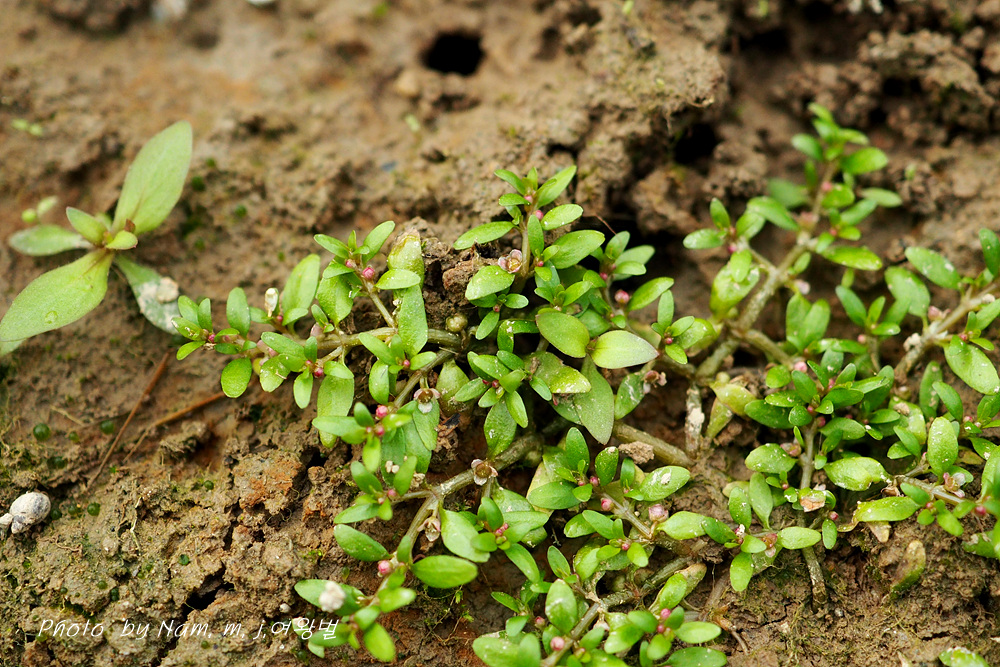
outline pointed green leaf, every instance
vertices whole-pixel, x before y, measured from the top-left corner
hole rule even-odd
[[[31,256],[47,256],[73,249],[85,249],[90,248],[92,244],[85,238],[79,234],[61,227],[53,225],[38,225],[20,231],[12,235],[8,242],[13,249],[23,254]]]
[[[558,350],[571,357],[581,358],[585,356],[587,347],[590,342],[590,335],[585,325],[578,319],[565,313],[551,309],[545,309],[536,314],[535,321],[542,336]]]
[[[432,588],[454,588],[470,582],[477,576],[478,570],[474,564],[464,559],[445,555],[429,556],[412,564],[413,575]]]
[[[622,330],[615,330],[602,334],[596,341],[591,352],[591,356],[597,366],[610,369],[616,369],[643,364],[654,359],[658,356],[657,350],[644,339],[630,332]]]
[[[0,322],[0,343],[19,341],[41,333],[65,326],[81,318],[99,305],[105,296],[109,270],[114,254],[100,249],[90,253],[71,263],[43,274],[30,283],[14,300]]]
[[[233,398],[239,397],[244,393],[252,377],[252,363],[250,359],[246,358],[238,358],[229,362],[223,370],[221,376],[221,384],[223,391],[228,397]]]
[[[129,168],[126,176],[115,212],[114,227],[121,230],[128,219],[135,223],[135,234],[142,234],[158,227],[165,219],[180,198],[188,171],[192,152],[192,129],[188,122],[180,121],[157,134],[144,145]]]

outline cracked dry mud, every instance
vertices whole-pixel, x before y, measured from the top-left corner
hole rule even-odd
[[[768,176],[792,175],[800,163],[788,140],[806,126],[809,101],[829,106],[841,122],[864,130],[890,156],[890,167],[875,183],[899,191],[905,202],[869,230],[869,245],[896,262],[907,244],[922,243],[946,253],[961,266],[976,262],[976,229],[1000,221],[1000,2],[963,0],[890,3],[882,14],[838,0],[637,0],[629,16],[615,0],[396,1],[280,0],[268,10],[233,0],[199,0],[177,21],[154,21],[145,0],[8,0],[0,22],[0,240],[21,228],[20,212],[49,195],[84,210],[111,210],[128,163],[145,140],[174,120],[186,117],[195,128],[195,155],[188,187],[172,216],[139,250],[140,258],[177,281],[185,293],[219,302],[238,284],[257,302],[308,251],[315,232],[338,236],[391,219],[445,243],[498,213],[493,169],[538,167],[544,175],[574,161],[580,168],[573,195],[594,225],[600,219],[658,246],[656,273],[675,276],[678,311],[704,313],[707,287],[722,258],[688,255],[679,239],[705,222],[711,196],[738,203],[761,192]],[[171,360],[100,479],[85,488],[110,440],[97,426],[110,418],[119,429],[164,354],[169,339],[140,319],[123,280],[113,279],[105,304],[81,322],[30,341],[0,367],[0,499],[5,505],[26,490],[46,489],[63,516],[0,544],[0,665],[294,665],[302,646],[292,635],[255,637],[258,627],[306,612],[291,587],[300,578],[344,576],[363,589],[374,577],[336,547],[330,519],[349,502],[346,448],[323,453],[287,389],[214,403],[151,433],[130,459],[125,452],[156,421],[215,393],[223,360],[204,354],[184,364]],[[742,596],[727,591],[715,612],[741,633],[749,654],[725,633],[719,644],[734,665],[931,665],[940,650],[961,642],[998,664],[998,565],[966,554],[949,536],[905,523],[883,544],[859,529],[822,557],[831,594],[827,606],[813,608],[805,567],[788,552]],[[520,578],[497,565],[456,599],[424,596],[388,621],[404,665],[477,665],[470,641],[502,626],[503,612],[487,594]],[[430,247],[426,298],[431,318],[445,319],[460,303],[474,260],[437,244]],[[668,438],[682,434],[683,389],[668,387],[634,414],[652,432]],[[19,255],[0,245],[0,310],[39,272],[60,261]],[[479,425],[473,419],[449,433],[432,474],[456,472],[483,451]],[[923,539],[929,564],[921,584],[896,601],[886,597],[908,543]],[[737,478],[752,429],[733,426],[709,461]],[[103,635],[37,639],[45,619],[105,624]],[[674,509],[722,512],[709,489],[684,495]],[[206,624],[213,637],[166,636],[160,623]],[[690,600],[703,603],[726,560],[709,552],[710,576]],[[327,664],[365,664],[367,654],[330,651]],[[41,138],[11,127],[20,118],[41,124]],[[35,423],[48,423],[54,435],[42,443],[31,437]],[[406,516],[372,530],[387,538],[403,527]],[[826,274],[809,275],[819,294],[833,290]],[[244,635],[220,636],[227,624],[240,623]],[[359,327],[372,319],[364,310],[353,315]]]

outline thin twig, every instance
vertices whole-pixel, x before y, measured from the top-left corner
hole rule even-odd
[[[101,460],[97,470],[85,485],[84,490],[86,492],[103,471],[106,464],[111,454],[121,439],[144,400],[148,397],[164,372],[167,364],[172,355],[172,351],[167,351],[154,372],[153,376],[142,393],[138,398],[127,417],[125,422],[107,449]]]
[[[224,397],[225,397],[225,392],[219,392],[168,415],[147,426],[143,431],[136,443],[130,448],[123,460],[123,463],[128,462],[134,453],[144,441],[148,434],[157,428],[173,421]]]
[[[653,447],[655,457],[668,464],[689,467],[693,465],[693,461],[684,451],[673,445],[644,431],[616,420],[613,427],[612,434],[620,440],[628,442],[642,442]]]

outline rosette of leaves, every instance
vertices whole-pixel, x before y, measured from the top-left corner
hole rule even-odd
[[[192,133],[190,124],[182,121],[168,127],[146,143],[128,169],[113,220],[102,214],[92,215],[71,207],[65,211],[74,232],[57,225],[40,224],[12,235],[9,241],[12,248],[26,255],[47,256],[77,249],[89,250],[84,256],[36,278],[16,297],[0,323],[0,355],[9,353],[28,338],[75,322],[96,308],[105,298],[111,266],[117,267],[127,280],[143,315],[158,328],[173,333],[172,320],[178,313],[176,283],[127,257],[125,253],[137,245],[141,236],[159,227],[180,198],[190,163],[192,151]]]

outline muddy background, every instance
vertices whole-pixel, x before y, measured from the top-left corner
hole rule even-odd
[[[869,245],[898,263],[906,244],[922,243],[978,268],[976,230],[1000,222],[1000,0],[915,2],[746,0],[636,1],[629,16],[612,0],[555,0],[487,2],[281,0],[264,10],[241,0],[165,1],[151,8],[147,0],[0,0],[0,240],[23,227],[19,213],[49,195],[60,199],[48,221],[64,224],[62,206],[111,212],[127,165],[145,140],[178,118],[192,121],[196,140],[189,186],[167,223],[140,244],[139,258],[176,279],[185,293],[222,304],[231,287],[241,285],[255,303],[308,251],[315,232],[342,236],[389,218],[446,242],[500,213],[494,168],[539,169],[545,176],[574,161],[580,168],[571,199],[585,207],[584,225],[608,225],[658,247],[656,273],[674,275],[679,312],[705,314],[707,287],[720,259],[686,253],[679,240],[706,220],[710,196],[738,206],[763,190],[767,176],[793,176],[801,164],[788,139],[808,127],[806,107],[813,99],[831,108],[841,123],[862,128],[890,157],[890,168],[871,182],[900,191],[905,204],[869,225]],[[307,612],[291,588],[302,577],[346,577],[361,588],[371,587],[373,570],[347,558],[333,540],[331,518],[350,501],[347,449],[323,452],[286,386],[270,396],[255,388],[238,401],[218,401],[156,430],[129,456],[141,433],[154,422],[215,394],[224,359],[202,352],[182,363],[171,359],[100,477],[86,488],[112,438],[99,425],[120,429],[172,342],[139,316],[124,280],[114,278],[104,305],[74,326],[33,339],[0,365],[0,503],[37,488],[49,492],[62,516],[0,546],[0,665],[292,665],[309,656],[294,636],[253,638],[259,626]],[[803,561],[788,552],[742,596],[729,591],[704,611],[739,631],[747,650],[725,633],[718,644],[734,665],[932,665],[940,650],[961,642],[1000,665],[998,564],[965,554],[957,539],[910,523],[898,527],[885,545],[861,529],[822,556],[831,601],[815,609]],[[499,629],[506,614],[477,581],[460,596],[424,596],[389,622],[403,665],[472,665],[472,638]],[[450,315],[463,291],[460,257],[442,252],[429,260],[427,288],[432,320]],[[0,244],[0,311],[37,274],[64,260],[19,256]],[[681,439],[682,389],[645,403],[634,417],[657,436]],[[894,602],[886,597],[907,543],[923,539],[930,562],[921,584]],[[483,449],[475,420],[450,434],[435,475],[462,469]],[[45,619],[104,623],[104,636],[35,640]],[[208,623],[212,639],[157,636],[162,621]],[[712,459],[735,476],[752,434],[743,433]],[[828,265],[810,275],[816,294],[829,293],[841,273]],[[502,589],[521,578],[491,563],[484,580]],[[364,664],[368,654],[330,651],[327,664]],[[125,621],[152,624],[146,638],[122,637]],[[690,600],[705,604],[722,560]],[[35,424],[47,423],[54,435],[40,443],[31,434]],[[220,637],[225,623],[241,623],[245,637]],[[780,252],[780,235],[762,237],[766,254]],[[40,125],[41,137],[16,128],[16,118]],[[710,492],[697,510],[720,515]],[[404,517],[376,534],[387,538],[404,527]]]

